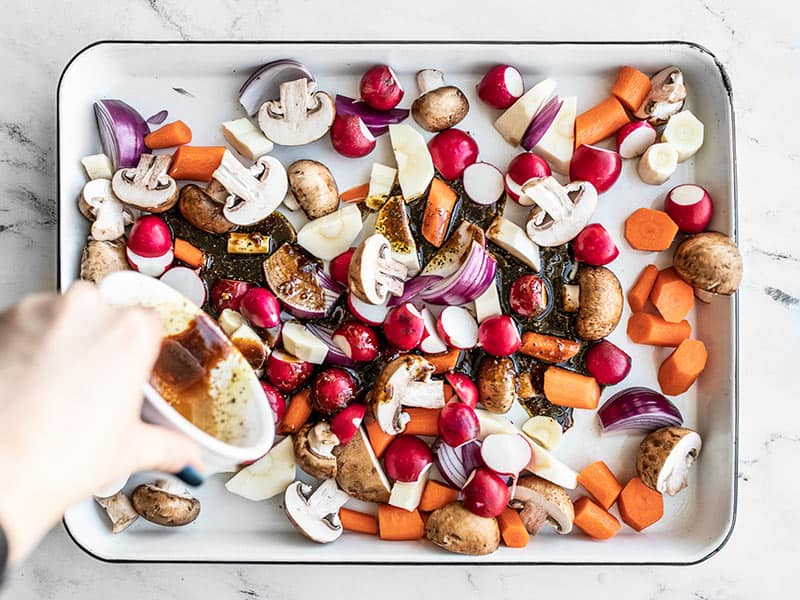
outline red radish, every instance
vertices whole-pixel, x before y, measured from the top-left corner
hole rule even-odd
[[[507,315],[496,315],[486,319],[479,325],[479,344],[486,353],[495,356],[509,356],[515,353],[519,349],[521,342],[520,335],[516,325],[511,317]]]
[[[270,328],[280,324],[280,306],[276,297],[268,289],[257,287],[253,287],[246,292],[242,297],[240,303],[240,311],[247,321],[256,327],[263,328]]]
[[[682,232],[693,234],[702,232],[708,227],[713,215],[713,202],[708,192],[700,186],[693,184],[683,184],[672,189],[666,196],[664,207],[665,212],[672,218]]]
[[[143,257],[133,252],[130,248],[126,248],[126,257],[128,262],[133,269],[141,273],[154,277],[160,277],[170,266],[174,260],[174,254],[172,249],[168,249],[166,253],[160,256],[152,258]]]
[[[606,230],[604,226],[598,223],[594,223],[586,226],[576,237],[573,241],[573,251],[576,260],[594,266],[603,266],[615,260],[619,254],[618,248],[611,237],[610,233]]]
[[[383,457],[386,474],[395,481],[408,482],[415,482],[429,464],[433,463],[433,455],[427,444],[417,437],[409,435],[400,435],[393,440],[386,449]]]
[[[548,306],[548,297],[547,288],[542,278],[535,275],[530,274],[521,276],[514,281],[510,287],[509,292],[509,303],[513,311],[521,316],[528,317],[537,317],[543,314],[546,310]]]
[[[506,484],[497,474],[486,468],[478,468],[470,475],[462,491],[462,501],[465,507],[476,515],[489,518],[498,517],[505,509],[510,499],[510,492]]]
[[[508,194],[513,200],[518,202],[522,195],[521,186],[532,179],[546,177],[552,174],[549,164],[544,159],[537,155],[530,152],[524,152],[512,159],[508,166],[505,177],[505,189]]]
[[[336,435],[341,445],[345,445],[351,441],[362,422],[365,416],[367,408],[365,404],[351,404],[331,418],[330,425],[331,431]]]
[[[491,107],[498,109],[505,109],[511,106],[524,92],[524,82],[521,74],[515,67],[508,65],[496,65],[489,70],[477,85],[476,89],[478,97]]]
[[[617,152],[593,146],[582,144],[574,152],[570,163],[569,176],[571,181],[588,181],[595,187],[598,193],[602,193],[608,190],[618,179],[621,173],[622,163],[621,157]]]
[[[376,65],[365,72],[360,81],[360,94],[365,103],[374,109],[384,111],[389,110],[397,106],[404,96],[404,91],[396,75],[388,65]]]
[[[505,184],[503,175],[497,167],[485,162],[476,162],[465,168],[462,177],[462,181],[465,192],[471,201],[481,205],[489,205],[493,204],[499,200],[503,193]]]
[[[439,436],[444,443],[455,448],[469,441],[476,439],[480,431],[480,424],[474,409],[469,405],[458,400],[450,400],[441,410],[438,419],[438,428]]]
[[[481,455],[486,467],[499,474],[515,477],[529,464],[532,458],[532,450],[530,444],[522,435],[515,433],[498,433],[488,435],[483,441],[481,448]]]
[[[340,368],[330,367],[319,372],[314,379],[311,389],[311,399],[314,409],[325,416],[332,416],[348,406],[356,397],[356,382],[348,372]]]
[[[289,392],[294,390],[304,383],[311,375],[314,369],[313,364],[307,362],[297,358],[281,350],[273,350],[267,359],[264,373],[267,380],[282,392]]]
[[[462,307],[454,306],[447,306],[440,314],[437,321],[437,330],[443,341],[449,346],[460,349],[471,349],[477,344],[478,338],[478,325],[471,313]]]
[[[161,257],[172,249],[172,239],[169,227],[162,218],[152,215],[146,215],[138,218],[130,229],[126,244],[127,248],[137,256],[147,258],[154,258]]]
[[[421,314],[412,303],[405,303],[390,310],[385,320],[383,331],[388,342],[397,349],[403,351],[413,350],[419,344],[423,337],[425,330],[424,320]]]
[[[228,279],[218,279],[212,287],[210,292],[211,302],[215,310],[220,313],[226,309],[238,311],[240,306],[241,298],[254,285],[248,282]]]
[[[330,132],[331,141],[334,149],[341,155],[352,158],[362,157],[370,153],[375,147],[377,142],[374,136],[360,117],[356,115],[337,114],[331,127]]]
[[[629,373],[631,369],[631,357],[621,349],[607,340],[603,340],[593,345],[587,352],[585,358],[586,367],[588,371],[600,385],[614,385],[622,381]]]
[[[445,179],[450,180],[461,177],[466,167],[476,162],[478,155],[478,145],[470,135],[460,129],[450,128],[436,134],[428,143],[428,148],[434,165]]]
[[[348,282],[348,274],[350,262],[355,251],[355,248],[351,248],[332,259],[329,267],[332,278],[339,283],[347,286]]]
[[[474,382],[466,375],[462,373],[452,372],[444,375],[447,382],[452,388],[459,401],[464,403],[474,409],[477,405],[478,401],[478,389]]]
[[[366,362],[374,360],[379,355],[379,341],[377,335],[373,329],[366,324],[356,321],[349,321],[339,326],[333,335],[332,340],[342,351],[345,355],[354,360],[360,362]]]
[[[206,303],[207,291],[205,283],[194,270],[182,266],[178,266],[170,269],[161,276],[160,280],[179,292],[198,307],[202,307]]]
[[[379,305],[374,305],[363,301],[351,293],[348,296],[348,309],[355,317],[369,325],[378,326],[383,324],[389,312],[388,304],[390,297],[387,297],[386,303]]]
[[[626,159],[634,158],[640,156],[645,152],[647,148],[655,143],[657,135],[655,128],[647,121],[632,121],[623,126],[618,132],[616,138],[617,148],[621,158]]]
[[[273,385],[265,381],[261,381],[261,386],[265,394],[267,400],[273,412],[276,425],[282,421],[286,408],[286,402],[282,393]]]
[[[437,354],[447,351],[447,346],[438,333],[436,323],[436,319],[428,308],[424,308],[421,312],[424,322],[425,332],[419,346],[422,351],[429,354]]]

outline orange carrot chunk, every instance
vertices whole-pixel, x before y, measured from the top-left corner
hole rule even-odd
[[[369,189],[369,182],[350,188],[340,193],[340,200],[343,202],[360,202],[366,199]]]
[[[403,433],[409,435],[438,436],[438,420],[441,409],[422,408],[412,407],[403,410],[411,417]]]
[[[708,354],[705,346],[702,341],[686,339],[666,358],[659,368],[658,379],[662,393],[669,395],[678,395],[687,391],[703,371],[707,362]]]
[[[169,176],[177,180],[201,181],[206,182],[211,180],[214,172],[219,166],[226,148],[220,147],[180,146],[172,156],[172,162],[168,172]]]
[[[340,508],[339,513],[339,517],[344,530],[374,535],[378,535],[378,521],[376,516],[344,508]]]
[[[630,316],[627,327],[627,335],[634,343],[665,347],[676,347],[683,341],[689,338],[691,334],[691,325],[685,320],[678,323],[669,323],[658,315],[638,311]]]
[[[580,472],[577,478],[578,483],[587,490],[600,506],[607,510],[613,505],[622,489],[621,485],[613,473],[603,461],[596,461],[588,466]]]
[[[554,363],[558,363],[563,362],[572,358],[580,351],[581,343],[570,339],[528,331],[522,334],[522,341],[519,351],[524,354],[543,361]]]
[[[612,515],[596,504],[587,497],[583,497],[574,502],[574,510],[575,514],[573,524],[587,535],[595,539],[604,540],[609,539],[615,536],[621,527],[619,521]]]
[[[666,322],[677,323],[686,317],[694,306],[694,292],[693,287],[683,280],[672,267],[659,271],[649,298]]]
[[[418,510],[411,511],[385,504],[378,504],[378,511],[379,534],[381,539],[397,541],[406,540],[417,540],[424,537],[425,528],[423,520]]]
[[[379,458],[381,458],[386,449],[395,436],[385,433],[376,420],[372,418],[369,418],[364,421],[367,434],[370,444],[375,454]]]
[[[151,149],[160,149],[184,145],[190,143],[192,139],[192,133],[190,128],[182,121],[179,120],[172,123],[167,124],[145,136],[144,141],[146,146]]]
[[[426,202],[425,210],[423,215],[421,231],[424,238],[436,247],[440,247],[445,239],[457,198],[456,192],[440,179],[435,177],[432,181]]]
[[[630,306],[633,312],[640,312],[644,311],[651,293],[654,284],[659,272],[657,266],[650,264],[643,269],[634,285],[628,290],[627,298]]]
[[[646,486],[638,477],[633,477],[622,490],[618,499],[618,507],[623,521],[637,531],[641,531],[660,520],[663,515],[663,498],[661,493]]]
[[[625,222],[624,235],[631,247],[637,250],[648,251],[662,251],[668,249],[672,243],[678,231],[678,227],[666,212],[647,208],[639,208],[631,214]]]
[[[308,388],[294,394],[291,398],[283,419],[278,429],[278,434],[287,435],[295,433],[307,422],[312,412],[312,407],[310,399],[311,393]]]
[[[427,512],[436,510],[458,500],[458,491],[437,481],[429,479],[426,484],[418,507],[419,510]]]
[[[498,525],[503,543],[508,547],[515,548],[523,548],[527,546],[530,540],[530,536],[517,510],[507,507],[497,518]]]
[[[552,366],[544,372],[544,393],[547,400],[556,405],[575,408],[590,409],[596,409],[600,398],[600,389],[594,378],[561,368]]]
[[[574,147],[578,148],[581,144],[591,145],[615,134],[624,125],[630,121],[624,107],[616,97],[610,96],[600,103],[577,116],[575,122],[575,132]]]
[[[650,92],[651,88],[650,78],[644,73],[630,66],[623,66],[620,70],[616,80],[612,87],[611,92],[629,111],[634,112],[643,104]]]
[[[207,254],[189,242],[180,238],[175,238],[174,245],[174,254],[177,259],[197,269],[204,267],[207,261]]]
[[[461,355],[461,349],[453,348],[443,353],[435,354],[427,354],[423,357],[430,362],[434,367],[434,375],[442,374],[454,370],[457,365]]]

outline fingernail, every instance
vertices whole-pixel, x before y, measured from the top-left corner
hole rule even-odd
[[[197,487],[203,484],[204,480],[203,476],[194,468],[188,465],[174,475],[189,486]]]

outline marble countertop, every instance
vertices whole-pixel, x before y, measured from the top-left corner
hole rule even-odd
[[[513,598],[554,589],[571,598],[590,589],[595,598],[709,599],[784,597],[800,554],[800,520],[796,519],[800,481],[792,475],[800,447],[800,405],[789,373],[797,370],[800,324],[800,185],[783,173],[797,172],[800,162],[800,139],[795,130],[794,104],[800,92],[800,32],[791,16],[794,5],[785,0],[765,4],[740,0],[676,0],[670,4],[623,0],[607,3],[585,0],[571,3],[569,13],[541,8],[540,3],[519,1],[497,3],[457,0],[389,2],[374,0],[368,13],[354,1],[333,3],[310,0],[121,0],[113,2],[63,0],[56,2],[15,3],[5,8],[0,27],[0,56],[5,84],[0,92],[0,257],[0,307],[11,303],[26,293],[55,286],[55,87],[64,64],[81,48],[97,39],[522,39],[627,40],[682,39],[695,41],[711,49],[725,65],[733,82],[738,141],[740,242],[745,258],[745,280],[741,290],[741,409],[739,510],[734,536],[719,554],[695,567],[642,567],[440,568],[426,574],[421,567],[317,568],[309,577],[309,567],[226,565],[127,565],[98,563],[73,545],[61,526],[54,528],[31,559],[9,579],[1,597],[19,599],[82,598],[305,598],[335,590],[397,598],[408,593],[408,582],[420,581],[431,597]]]

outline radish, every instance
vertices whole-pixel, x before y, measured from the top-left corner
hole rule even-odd
[[[127,248],[138,257],[149,258],[155,258],[162,257],[172,249],[172,239],[169,227],[162,218],[152,215],[145,215],[137,219],[131,228],[126,243]]]
[[[648,121],[632,121],[625,125],[618,131],[616,139],[618,152],[623,159],[628,159],[637,157],[642,155],[648,147],[655,143],[657,133],[654,127]]]
[[[285,392],[290,392],[302,385],[310,376],[313,373],[314,367],[311,363],[299,359],[281,350],[273,350],[267,359],[264,373],[267,380],[279,390]]]
[[[603,266],[613,261],[619,254],[618,248],[604,226],[598,223],[594,223],[586,226],[576,237],[573,241],[573,251],[576,260],[594,266]]]
[[[428,143],[428,148],[434,165],[445,179],[452,180],[461,177],[466,167],[476,162],[478,155],[478,145],[470,135],[460,129],[450,128],[436,134]]]
[[[386,474],[395,481],[408,482],[415,482],[422,473],[433,461],[433,455],[427,444],[417,437],[409,435],[400,435],[393,439],[386,449],[383,457]]]
[[[570,165],[569,176],[571,181],[588,181],[595,187],[598,193],[602,193],[608,190],[618,179],[621,173],[622,163],[620,155],[615,151],[582,144],[574,152]]]
[[[421,342],[425,329],[424,319],[421,314],[412,303],[405,303],[390,310],[385,320],[383,330],[387,342],[399,350],[406,351],[414,349]]]
[[[524,437],[516,433],[510,434],[501,433],[487,436],[483,441],[481,448],[481,455],[486,467],[500,474],[515,477],[528,465],[532,457],[531,447]]]
[[[511,106],[524,92],[524,82],[521,74],[515,67],[508,65],[496,65],[490,69],[476,86],[477,95],[484,102],[495,109],[505,109]]]
[[[477,406],[478,400],[478,389],[474,382],[466,375],[462,373],[452,372],[444,375],[446,381],[452,388],[459,401],[468,405],[473,409]]]
[[[682,162],[693,156],[699,150],[703,143],[704,139],[704,124],[696,118],[694,114],[687,110],[683,110],[670,118],[665,127],[661,135],[661,141],[668,143],[677,151],[677,161]]]
[[[256,327],[263,328],[270,328],[280,324],[280,306],[276,297],[268,289],[257,287],[252,287],[242,296],[239,307],[242,314],[249,323]]]
[[[510,287],[509,292],[509,304],[515,313],[525,317],[533,318],[541,316],[548,309],[548,295],[547,288],[543,279],[535,275],[523,275],[515,280]]]
[[[311,400],[313,408],[324,416],[332,416],[344,409],[354,400],[357,392],[356,383],[352,376],[345,370],[335,367],[329,367],[319,372],[312,383],[311,390]]]
[[[505,178],[505,189],[508,194],[514,201],[519,202],[523,194],[521,188],[525,183],[532,179],[546,177],[551,175],[551,169],[547,162],[539,156],[530,152],[525,152],[518,155],[511,160],[507,168]]]
[[[474,409],[467,404],[458,400],[450,400],[441,410],[438,419],[438,430],[439,436],[445,444],[456,448],[472,440],[476,439],[480,431],[480,424]]]
[[[463,173],[462,180],[465,192],[471,201],[481,205],[489,205],[493,204],[499,200],[503,193],[505,184],[503,174],[494,166],[485,162],[476,162],[466,167]]]
[[[377,335],[373,329],[367,325],[363,323],[355,321],[349,321],[339,326],[334,333],[332,339],[335,344],[339,347],[346,356],[358,362],[368,362],[374,360],[379,355],[379,343]]]
[[[678,226],[680,231],[691,234],[699,233],[705,230],[709,225],[713,215],[713,202],[708,192],[700,186],[692,184],[683,184],[674,188],[667,193],[664,205],[664,210]]]
[[[330,261],[329,270],[332,278],[336,281],[346,286],[348,285],[348,274],[350,262],[355,251],[355,248],[350,248]]]
[[[331,142],[335,150],[340,154],[346,157],[355,158],[362,157],[370,153],[376,146],[376,139],[359,116],[355,115],[349,115],[337,114],[331,127],[330,132]]]
[[[261,386],[265,394],[267,400],[273,412],[275,425],[281,422],[286,410],[286,402],[282,393],[273,385],[265,381],[260,381]]]
[[[490,317],[481,323],[478,331],[479,344],[487,354],[503,357],[512,355],[518,350],[521,344],[521,340],[519,332],[516,325],[511,317],[507,315],[500,315],[498,316]]]
[[[510,499],[510,492],[505,482],[497,474],[486,468],[478,468],[469,476],[462,492],[462,502],[465,507],[478,516],[490,518],[496,517],[504,511]]]
[[[465,308],[454,306],[448,306],[440,314],[437,321],[437,331],[446,344],[452,347],[462,349],[471,349],[477,344],[478,338],[478,325],[473,316]]]
[[[341,445],[345,445],[351,441],[362,422],[366,414],[367,408],[365,404],[352,404],[338,413],[331,419],[330,424],[331,431],[336,435]]]
[[[395,73],[388,65],[376,65],[367,70],[362,77],[360,83],[360,94],[365,103],[376,110],[385,111],[390,110],[397,106],[404,96],[404,91]]]
[[[638,163],[637,170],[641,180],[645,183],[652,185],[660,185],[667,181],[672,174],[676,171],[678,160],[678,152],[671,144],[665,143],[657,143],[650,146],[640,158]]]
[[[389,295],[383,304],[377,305],[368,303],[358,298],[351,292],[348,296],[348,309],[355,317],[369,325],[375,326],[379,326],[383,324],[389,312],[388,303],[391,297]]]
[[[630,356],[614,344],[606,340],[593,345],[587,352],[585,358],[586,369],[600,385],[614,385],[622,381],[630,373],[632,360]]]
[[[435,354],[442,353],[447,351],[447,346],[438,333],[436,323],[436,319],[428,308],[424,308],[421,312],[424,322],[425,332],[420,343],[420,349],[427,354]]]
[[[214,308],[218,313],[222,313],[226,309],[238,311],[240,306],[241,298],[254,285],[248,282],[228,279],[218,279],[214,284],[210,290],[211,302]]]
[[[126,248],[126,257],[128,262],[133,269],[141,273],[154,277],[159,277],[167,270],[174,260],[174,254],[172,248],[162,255],[151,258],[141,256],[133,252],[130,248]]]
[[[179,292],[198,307],[202,307],[206,303],[207,291],[205,283],[198,275],[195,271],[186,267],[178,266],[170,269],[161,276],[160,280]]]

